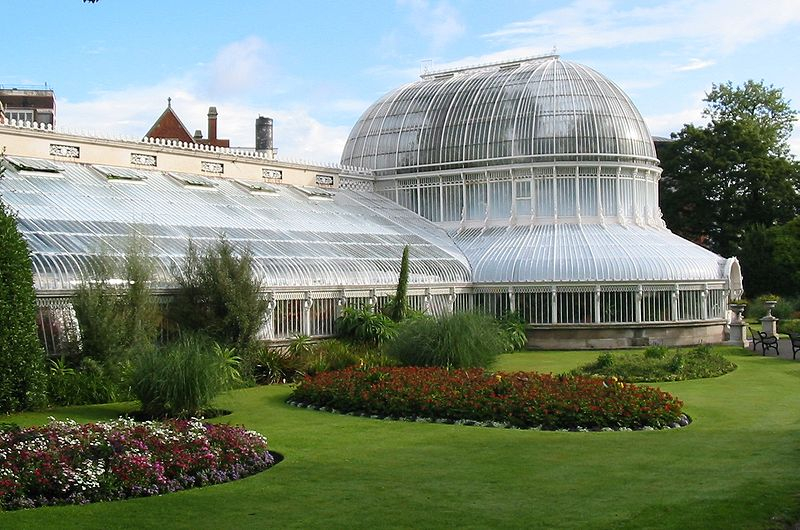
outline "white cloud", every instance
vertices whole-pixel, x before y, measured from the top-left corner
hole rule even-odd
[[[265,85],[271,69],[266,59],[268,52],[268,47],[264,41],[257,37],[252,36],[227,45],[218,52],[208,68],[209,76],[208,80],[210,93],[217,96],[222,95],[228,96],[250,92]]]
[[[398,0],[398,4],[409,9],[411,23],[422,36],[430,39],[433,50],[439,50],[457,39],[465,33],[465,27],[457,10],[444,0],[434,4],[426,0]]]
[[[763,0],[756,9],[749,0],[714,0],[699,2],[692,0],[675,0],[648,7],[628,7],[609,0],[576,0],[567,6],[543,12],[530,19],[510,24],[483,37],[496,44],[545,51],[555,45],[563,52],[601,48],[610,48],[627,45],[680,41],[687,45],[726,53],[761,38],[786,26],[800,22],[800,3],[795,0]]]
[[[696,58],[691,58],[686,64],[679,66],[675,67],[673,71],[679,72],[700,70],[714,65],[716,61],[710,60],[704,60]]]
[[[698,104],[675,112],[658,114],[644,115],[643,118],[649,130],[652,135],[669,137],[670,133],[677,132],[682,129],[685,124],[703,125],[708,121],[702,116],[703,108],[701,97],[697,97]]]

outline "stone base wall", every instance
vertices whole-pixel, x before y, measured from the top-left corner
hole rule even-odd
[[[596,326],[584,325],[530,326],[527,330],[528,344],[528,349],[607,349],[645,347],[652,345],[681,346],[722,343],[725,339],[725,321],[656,324],[643,324]]]

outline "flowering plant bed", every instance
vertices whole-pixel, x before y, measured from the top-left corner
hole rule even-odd
[[[3,425],[0,429],[0,506],[5,510],[59,504],[74,504],[160,494],[200,486],[230,481],[264,470],[275,463],[274,456],[268,452],[266,439],[258,433],[235,426],[204,423],[196,419],[155,422],[139,422],[123,418],[111,422],[80,424],[70,420],[58,421],[52,419],[48,425],[23,429],[13,425]]]
[[[482,422],[520,428],[563,429],[628,429],[661,428],[688,424],[688,418],[681,412],[682,402],[669,394],[655,388],[622,383],[613,378],[605,379],[581,376],[560,376],[527,372],[493,374],[480,369],[458,369],[409,367],[399,368],[384,368],[365,369],[350,368],[305,378],[294,390],[289,400],[297,404],[310,405],[343,412],[398,418],[427,418],[435,420]]]

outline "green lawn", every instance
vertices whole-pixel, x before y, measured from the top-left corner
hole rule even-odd
[[[668,383],[659,386],[681,398],[694,422],[685,429],[647,432],[570,433],[505,430],[449,425],[395,422],[336,415],[285,406],[289,386],[262,387],[233,392],[219,401],[219,406],[236,411],[221,420],[243,425],[266,434],[272,447],[287,458],[275,468],[237,482],[156,497],[90,505],[38,509],[0,514],[1,528],[285,528],[289,527],[530,528],[775,528],[800,519],[800,363],[730,350],[727,354],[740,368],[717,379]],[[563,372],[594,359],[599,352],[525,352],[502,357],[500,369]],[[6,418],[24,425],[45,422],[48,415],[82,421],[115,417],[126,405],[106,405],[94,407],[78,407]]]

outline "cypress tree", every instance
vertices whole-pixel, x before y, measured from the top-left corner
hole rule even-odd
[[[400,271],[396,293],[387,308],[386,315],[395,322],[400,322],[405,318],[408,311],[407,292],[409,276],[409,247],[407,244],[403,250]]]
[[[0,199],[0,412],[13,412],[44,404],[45,395],[44,352],[37,337],[35,294],[33,284],[32,267],[28,248],[17,228],[16,218]]]

